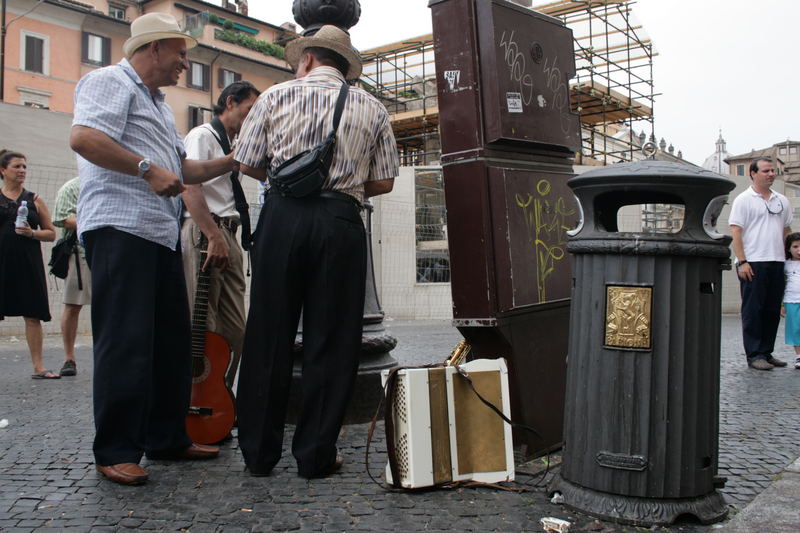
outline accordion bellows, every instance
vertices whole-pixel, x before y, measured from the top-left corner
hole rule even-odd
[[[387,408],[394,423],[394,460],[401,486],[405,488],[421,488],[461,481],[496,482],[514,480],[514,463],[511,427],[479,399],[468,383],[452,365],[444,367],[403,369],[398,371],[393,398],[387,398]],[[504,359],[478,359],[460,366],[468,373],[477,392],[510,418],[510,407],[507,366]],[[386,482],[392,483],[391,465],[386,465]],[[389,373],[385,370],[383,374],[384,385]]]

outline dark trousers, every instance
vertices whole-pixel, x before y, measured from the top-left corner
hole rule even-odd
[[[292,351],[300,315],[303,310],[303,334],[302,403],[292,447],[300,476],[311,477],[329,468],[336,458],[336,443],[357,372],[361,340],[366,268],[366,243],[365,230],[357,207],[350,202],[324,198],[291,199],[270,194],[263,208],[255,236],[250,308],[247,322],[237,394],[239,442],[248,469],[255,473],[268,473],[281,458],[285,419],[293,366]]]
[[[752,281],[747,281],[740,278],[740,286],[742,302],[741,313],[743,332],[743,342],[748,363],[758,359],[767,359],[772,355],[777,331],[780,321],[780,307],[785,287],[783,262],[750,262],[754,275]]]
[[[191,444],[185,425],[191,390],[191,344],[188,305],[180,252],[112,228],[104,228],[84,233],[88,263],[92,274],[92,305],[91,312],[94,349],[94,413],[96,432],[93,448],[97,464],[108,465],[126,462],[138,463],[143,453],[180,450]]]

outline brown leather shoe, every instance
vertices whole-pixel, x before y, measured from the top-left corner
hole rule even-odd
[[[329,467],[325,468],[318,472],[310,475],[305,475],[301,473],[300,476],[309,479],[318,478],[322,478],[327,477],[335,473],[340,470],[343,465],[344,461],[344,457],[337,455],[335,460]]]
[[[758,370],[771,370],[775,367],[767,361],[763,359],[757,359],[749,363],[749,367]]]
[[[193,442],[191,445],[184,449],[176,452],[152,452],[147,454],[147,458],[155,460],[203,460],[215,458],[219,455],[220,448],[216,446],[205,445]]]
[[[771,356],[766,359],[767,362],[775,367],[786,367],[787,363],[772,356]]]
[[[105,466],[97,464],[96,467],[97,471],[111,481],[121,484],[128,485],[140,485],[144,483],[148,480],[148,473],[136,463],[122,463],[118,464]]]

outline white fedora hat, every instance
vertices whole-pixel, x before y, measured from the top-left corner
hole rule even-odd
[[[359,53],[352,46],[349,34],[343,30],[333,25],[324,25],[314,35],[296,39],[288,43],[285,50],[286,59],[296,71],[305,50],[310,47],[320,47],[336,52],[346,60],[349,66],[345,79],[356,79],[360,77],[362,70],[362,65]]]
[[[133,54],[137,49],[146,44],[154,41],[166,39],[181,38],[186,41],[187,48],[191,48],[197,45],[197,40],[181,31],[177,21],[172,15],[165,13],[159,13],[155,12],[143,15],[134,20],[131,24],[131,36],[123,45],[123,52],[126,58],[130,59]]]

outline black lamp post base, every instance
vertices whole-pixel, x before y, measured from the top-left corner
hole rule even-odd
[[[396,367],[399,362],[388,353],[397,345],[397,339],[387,333],[380,327],[381,331],[369,332],[365,325],[362,341],[360,360],[352,398],[345,415],[344,424],[355,424],[369,422],[374,415],[383,395],[383,388],[381,382],[381,371]],[[302,340],[299,336],[295,344],[295,356],[289,405],[287,413],[287,422],[294,424],[297,420],[301,403]]]

